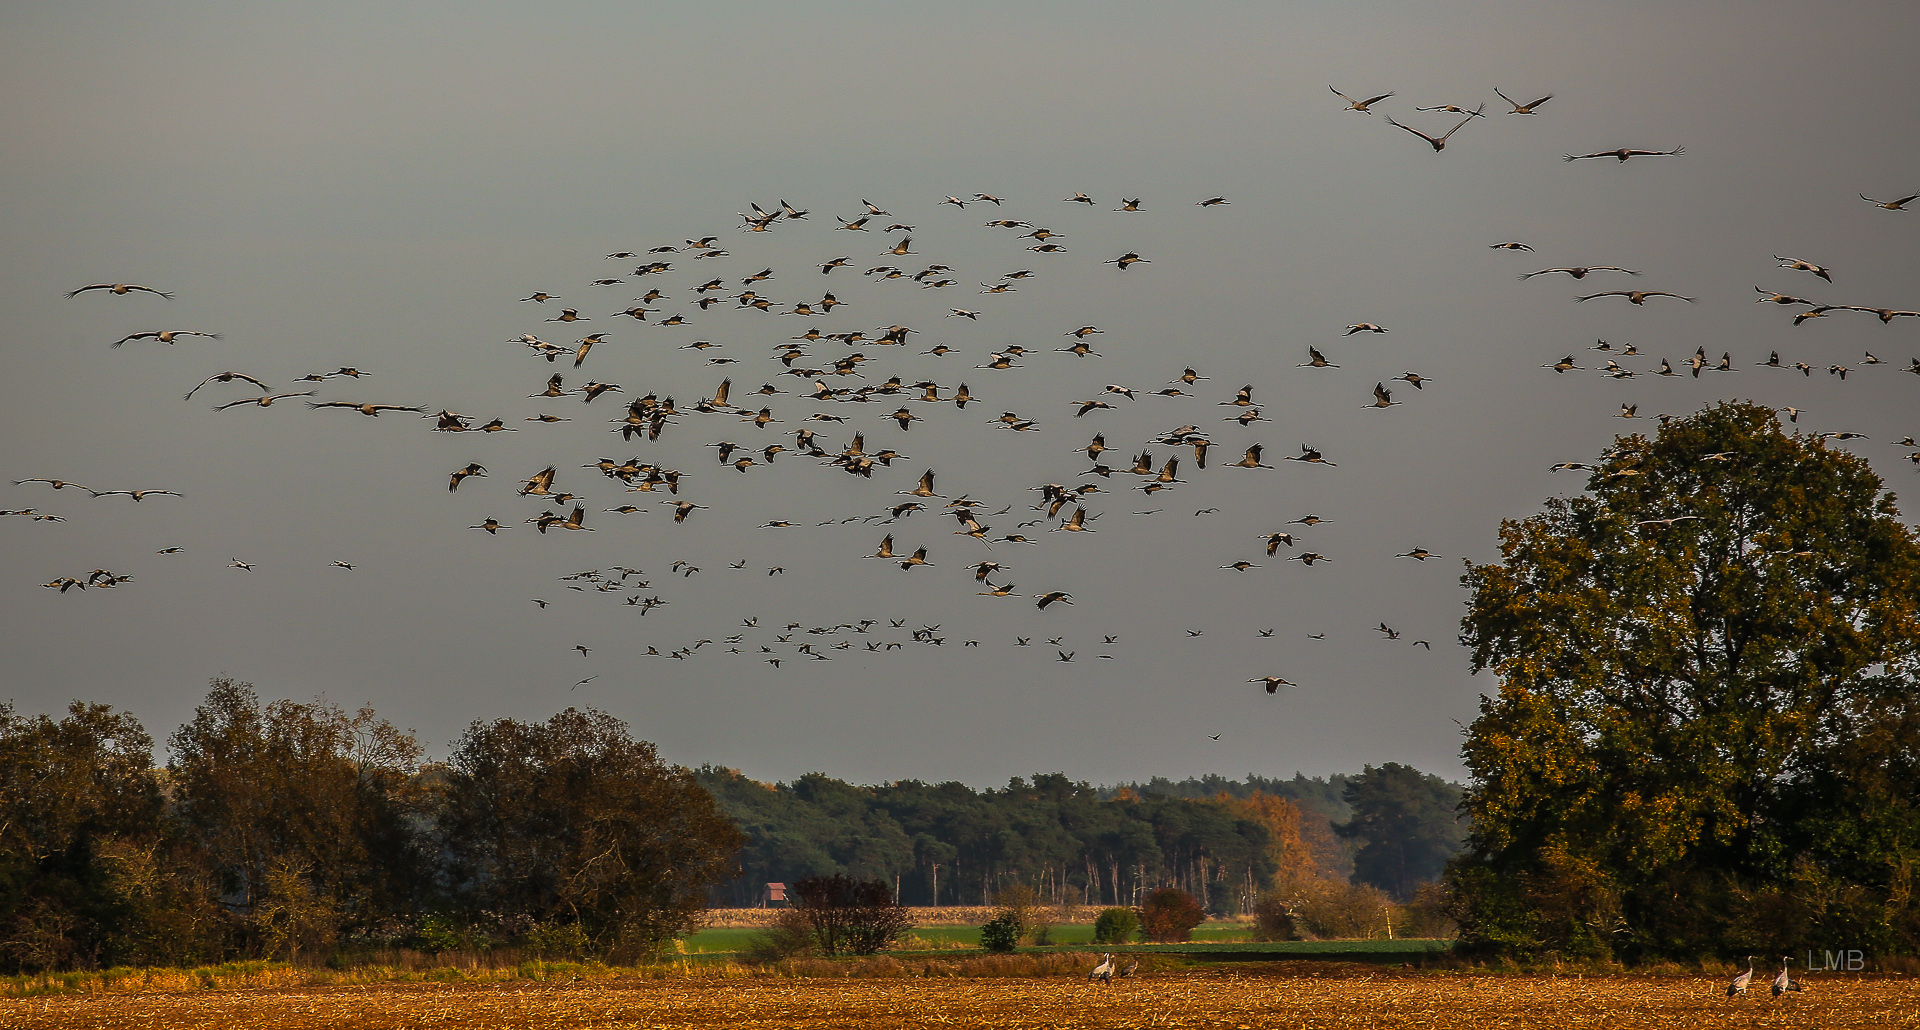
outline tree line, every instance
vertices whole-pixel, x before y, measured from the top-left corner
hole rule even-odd
[[[1336,780],[1203,780],[1096,788],[1052,772],[984,791],[956,783],[856,786],[818,774],[770,786],[726,770],[673,768],[610,714],[569,709],[543,722],[475,721],[451,745],[445,762],[423,763],[420,741],[367,708],[351,712],[325,701],[263,701],[251,684],[216,678],[189,721],[168,737],[166,764],[154,764],[154,740],[132,714],[78,701],[61,714],[25,716],[0,703],[0,971],[199,964],[253,956],[318,961],[402,945],[432,951],[509,946],[541,954],[636,960],[698,927],[707,906],[757,904],[765,883],[840,875],[888,884],[896,902],[992,905],[1020,890],[1042,900],[1129,905],[1151,888],[1179,887],[1224,914],[1275,888],[1322,882],[1342,862],[1397,894],[1435,877],[1459,838],[1447,814],[1459,789],[1395,764]],[[1322,810],[1337,802],[1349,818],[1336,826]]]
[[[25,717],[0,704],[0,969],[16,972],[123,965],[187,965],[244,957],[310,957],[398,943],[434,949],[508,943],[550,953],[636,959],[699,924],[709,886],[731,875],[742,837],[688,770],[666,765],[616,717],[568,708],[545,722],[476,721],[454,742],[447,762],[422,766],[420,742],[366,708],[350,713],[323,701],[262,703],[252,685],[221,679],[170,741],[167,765],[153,765],[153,740],[134,717],[103,705],[75,702],[62,717]]]
[[[760,902],[765,884],[838,874],[894,884],[896,897],[908,905],[988,905],[1011,887],[1029,887],[1049,902],[1134,906],[1147,889],[1176,886],[1219,914],[1245,914],[1259,896],[1333,878],[1373,885],[1403,900],[1440,875],[1465,835],[1455,812],[1461,788],[1395,762],[1330,781],[1297,776],[1293,780],[1211,777],[1179,783],[1162,779],[1103,789],[1056,772],[1011,779],[1005,788],[977,790],[961,783],[906,781],[864,787],[815,773],[775,785],[753,781],[730,769],[706,767],[697,776],[746,835],[740,876],[715,893],[719,904],[746,905]],[[1328,808],[1347,817],[1335,823]]]

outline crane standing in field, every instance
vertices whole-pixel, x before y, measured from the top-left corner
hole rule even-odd
[[[1749,955],[1749,968],[1735,977],[1726,988],[1727,997],[1732,998],[1745,991],[1749,985],[1754,974],[1754,957]]]
[[[1773,982],[1771,986],[1772,997],[1777,999],[1785,992],[1801,992],[1805,989],[1802,984],[1791,980],[1789,974],[1790,959],[1782,957],[1783,964],[1782,969]]]
[[[1102,962],[1091,970],[1089,979],[1103,982],[1110,982],[1114,974],[1114,964],[1110,953],[1103,953]]]

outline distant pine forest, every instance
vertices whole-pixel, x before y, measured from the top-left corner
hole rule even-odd
[[[1047,900],[1089,905],[1131,905],[1152,887],[1175,886],[1192,894],[1217,915],[1244,914],[1260,894],[1274,887],[1326,880],[1366,884],[1404,901],[1439,876],[1464,839],[1465,823],[1455,815],[1462,787],[1402,765],[1389,762],[1356,775],[1171,779],[1097,787],[1057,772],[1012,778],[1005,787],[977,790],[960,783],[928,784],[913,780],[863,787],[815,773],[781,785],[755,782],[730,769],[702,768],[696,776],[749,840],[740,855],[742,874],[716,893],[715,905],[760,904],[766,884],[835,873],[888,881],[907,905],[986,905],[1008,885],[1032,886]]]

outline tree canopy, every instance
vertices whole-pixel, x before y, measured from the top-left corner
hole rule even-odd
[[[612,958],[632,959],[692,930],[706,905],[706,888],[736,871],[734,858],[744,839],[688,770],[663,765],[651,743],[632,739],[624,722],[603,712],[568,709],[542,724],[505,719],[472,725],[456,744],[448,769],[438,839],[445,856],[450,897],[469,921],[509,934],[558,925],[587,942],[593,952]]]
[[[1455,864],[1453,880],[1466,939],[1485,947],[1638,957],[1812,947],[1916,948],[1920,929],[1911,889],[1920,834],[1920,546],[1869,464],[1814,437],[1786,434],[1768,407],[1728,403],[1663,424],[1656,436],[1619,438],[1578,496],[1551,499],[1539,515],[1501,525],[1501,561],[1468,569],[1471,599],[1462,630],[1475,669],[1497,674],[1499,695],[1484,699],[1463,751],[1473,779],[1464,804],[1473,819],[1470,854]]]
[[[1292,896],[1328,877],[1344,879],[1355,850],[1333,832],[1327,809],[1353,813],[1340,793],[1358,778],[1272,780],[1250,775],[1243,782],[1216,776],[1176,783],[1164,779],[1104,790],[1055,772],[1011,779],[1005,788],[977,790],[960,783],[927,784],[913,780],[863,787],[813,773],[786,784],[763,784],[724,768],[702,768],[699,777],[750,839],[741,856],[743,875],[728,891],[731,904],[755,904],[762,883],[837,873],[890,880],[907,904],[995,904],[1004,889],[1031,886],[1044,898],[1114,905],[1135,905],[1149,888],[1176,885],[1221,914],[1248,911],[1254,899],[1270,887]],[[1430,805],[1445,823],[1443,852],[1407,866],[1407,876],[1433,879],[1458,846],[1451,807],[1459,789],[1409,769],[1417,793],[1440,787],[1442,796]],[[1421,848],[1396,836],[1417,829],[1419,820],[1381,817],[1358,839],[1376,849]]]
[[[1362,842],[1354,858],[1354,881],[1381,889],[1403,901],[1409,899],[1420,886],[1438,880],[1448,860],[1460,850],[1465,827],[1457,811],[1462,792],[1459,787],[1433,775],[1391,761],[1379,767],[1367,766],[1361,776],[1348,779],[1344,796],[1353,812],[1351,820],[1334,828],[1341,836]]]
[[[134,718],[103,705],[74,702],[64,718],[17,716],[10,704],[0,704],[0,968],[42,968],[88,964],[124,956],[172,958],[187,957],[161,948],[150,950],[137,902],[130,894],[152,894],[161,886],[146,876],[127,882],[124,860],[153,845],[163,800],[151,769],[151,739]]]
[[[712,883],[730,877],[742,837],[687,769],[668,766],[612,716],[569,709],[544,723],[477,722],[456,745],[450,765],[420,767],[418,741],[365,708],[351,714],[325,701],[263,703],[251,685],[218,679],[189,722],[172,735],[168,767],[154,768],[151,739],[135,718],[102,705],[74,703],[63,717],[22,717],[0,703],[0,972],[123,965],[181,965],[243,957],[309,957],[400,945],[436,949],[497,943],[616,959],[633,957],[691,929]]]

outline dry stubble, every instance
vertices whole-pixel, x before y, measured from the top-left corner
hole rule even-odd
[[[1097,985],[1077,978],[887,979],[776,978],[647,980],[612,978],[553,983],[398,984],[348,987],[66,996],[0,1002],[0,1024],[12,1028],[271,1028],[275,1030],[406,1027],[469,1028],[850,1028],[1095,1028],[1196,1027],[1254,1030],[1272,1027],[1459,1027],[1866,1027],[1920,1025],[1920,993],[1906,977],[1849,977],[1814,981],[1806,994],[1772,1002],[1764,989],[1729,1002],[1717,980],[1681,977],[1531,977],[1457,973],[1358,972],[1347,974],[1274,969],[1185,972]]]

